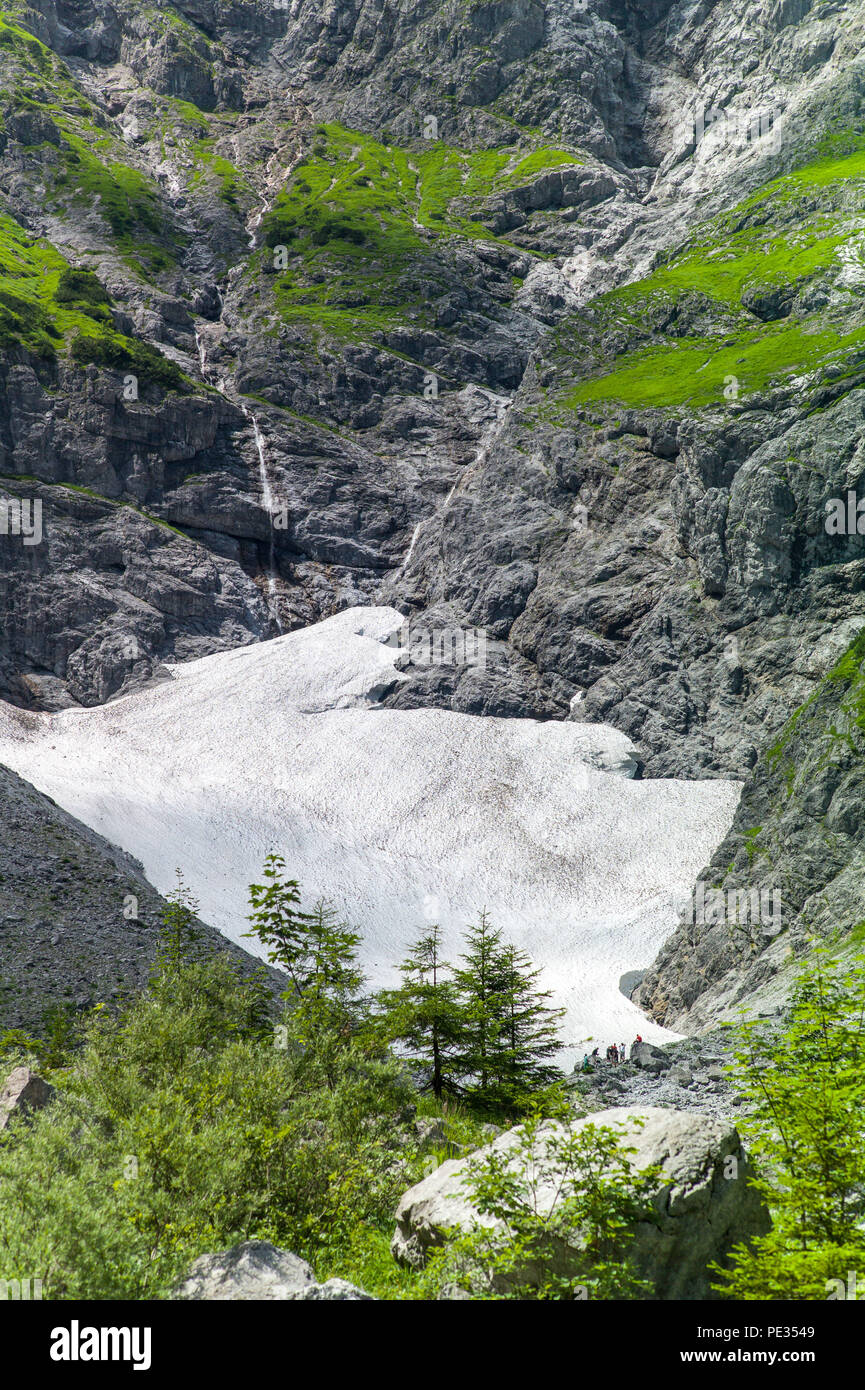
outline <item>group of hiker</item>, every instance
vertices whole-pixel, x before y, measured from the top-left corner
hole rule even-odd
[[[611,1065],[617,1065],[627,1060],[627,1051],[626,1046],[623,1042],[619,1044],[613,1043],[606,1048],[606,1062]],[[583,1072],[591,1072],[594,1066],[600,1062],[600,1050],[597,1046],[590,1055],[585,1053],[579,1070]],[[644,1041],[638,1033],[632,1045],[632,1049]]]

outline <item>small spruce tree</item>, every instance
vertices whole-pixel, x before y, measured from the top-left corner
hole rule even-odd
[[[437,1098],[458,1091],[459,1064],[458,1057],[463,1028],[462,1012],[449,964],[441,957],[441,928],[434,923],[419,939],[399,968],[403,978],[402,986],[395,990],[380,992],[378,998],[381,1024],[389,1041],[403,1043],[412,1062],[428,1071],[429,1087]]]
[[[865,1283],[865,960],[838,961],[824,948],[818,948],[799,974],[784,1025],[754,1020],[741,1024],[734,1079],[746,1102],[739,1124],[757,1166],[757,1177],[750,1179],[769,1205],[773,1224],[770,1232],[734,1249],[728,1269],[716,1268],[719,1292],[741,1300],[847,1300]]]
[[[509,981],[506,956],[501,930],[493,927],[487,909],[482,909],[477,925],[467,929],[466,948],[454,976],[460,1007],[459,1071],[471,1080],[470,1093],[483,1097],[496,1089],[503,1049],[507,1046],[504,1030],[508,1006],[507,988]]]
[[[505,945],[497,962],[501,1016],[495,1056],[495,1085],[501,1104],[516,1110],[522,1109],[529,1095],[561,1080],[561,1070],[550,1061],[563,1048],[558,1029],[565,1010],[548,1007],[552,992],[539,988],[540,970],[533,967],[527,955],[512,945]]]
[[[338,1036],[350,1037],[360,1019],[362,1008],[358,995],[363,979],[355,954],[359,937],[325,900],[319,900],[311,912],[302,912],[299,882],[286,877],[284,858],[277,854],[268,855],[263,872],[266,884],[252,884],[250,890],[252,935],[268,947],[268,961],[289,975],[290,987],[282,996],[291,1007],[293,1034],[306,1048],[327,1038],[330,1047]]]

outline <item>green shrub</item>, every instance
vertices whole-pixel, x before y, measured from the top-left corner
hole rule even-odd
[[[55,359],[56,353],[53,341],[60,337],[51,316],[39,305],[30,300],[25,300],[6,290],[0,290],[0,348],[22,347],[36,356],[50,361]]]
[[[98,337],[79,332],[71,344],[71,355],[77,363],[101,365],[132,373],[147,381],[171,390],[188,390],[186,379],[180,369],[150,344],[127,338],[116,333],[107,333]]]
[[[838,1281],[846,1285],[848,1273],[856,1270],[860,1284],[865,1274],[865,981],[862,955],[842,963],[821,947],[800,971],[785,1024],[779,1028],[756,1019],[742,1025],[734,1078],[747,1107],[738,1123],[759,1168],[754,1183],[770,1205],[773,1229],[747,1246],[737,1246],[729,1270],[717,1269],[719,1292],[739,1300],[819,1300],[838,1295]]]
[[[333,1258],[364,1226],[384,1232],[404,1181],[394,1174],[385,1140],[408,1093],[397,1064],[346,1039],[322,1061],[315,1048],[298,1046],[290,1014],[276,1030],[262,981],[243,979],[223,956],[193,963],[180,959],[169,938],[148,992],[117,1018],[98,1007],[88,1024],[86,1044],[66,1070],[53,1075],[59,1096],[29,1123],[14,1123],[0,1138],[0,1265],[6,1278],[42,1278],[48,1298],[164,1298],[197,1255],[255,1237],[273,1240],[308,1258]]]
[[[627,1260],[635,1221],[649,1219],[657,1169],[634,1170],[630,1155],[636,1151],[623,1145],[621,1132],[611,1127],[588,1124],[576,1131],[544,1121],[536,1114],[521,1127],[516,1144],[507,1151],[491,1149],[483,1159],[469,1163],[464,1182],[480,1215],[488,1219],[488,1225],[478,1221],[469,1232],[452,1231],[444,1247],[431,1255],[423,1282],[431,1297],[455,1285],[479,1299],[531,1299],[535,1300],[630,1299],[644,1297],[652,1291]]]
[[[70,266],[61,273],[55,295],[58,302],[97,305],[106,305],[111,303],[111,298],[94,272],[87,269],[79,269]]]

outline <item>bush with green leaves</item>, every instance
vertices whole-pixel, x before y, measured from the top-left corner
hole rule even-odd
[[[490,1149],[482,1158],[468,1163],[463,1183],[479,1216],[471,1231],[451,1230],[443,1247],[430,1253],[423,1283],[429,1297],[457,1288],[478,1299],[572,1300],[577,1299],[635,1299],[651,1295],[651,1285],[641,1278],[628,1258],[636,1220],[650,1219],[658,1169],[635,1169],[631,1156],[636,1150],[624,1144],[621,1131],[606,1125],[585,1124],[578,1129],[534,1114],[520,1128],[515,1145]]]
[[[718,1270],[718,1290],[739,1300],[818,1300],[839,1296],[839,1282],[846,1287],[850,1271],[857,1272],[859,1287],[865,1287],[865,958],[859,956],[844,964],[823,947],[816,949],[799,975],[783,1027],[757,1019],[741,1025],[734,1080],[745,1099],[745,1109],[738,1123],[759,1171],[754,1181],[768,1203],[773,1218],[773,1229],[747,1246],[736,1247],[729,1270]]]
[[[19,1032],[0,1039],[3,1061],[31,1060],[46,1068],[58,1094],[48,1107],[0,1132],[0,1279],[41,1279],[49,1299],[147,1299],[168,1297],[195,1257],[252,1238],[267,1239],[310,1260],[321,1279],[338,1273],[387,1298],[430,1297],[458,1275],[478,1297],[571,1298],[578,1283],[593,1297],[636,1297],[640,1284],[627,1266],[628,1224],[642,1199],[646,1177],[634,1173],[610,1130],[559,1138],[530,1117],[517,1150],[526,1172],[510,1172],[493,1153],[473,1176],[478,1208],[501,1224],[457,1238],[422,1277],[399,1268],[388,1254],[395,1207],[402,1192],[421,1177],[428,1159],[410,1126],[415,1107],[442,1120],[444,1152],[485,1142],[479,1117],[490,1103],[552,1105],[546,1084],[552,1017],[528,967],[482,916],[456,979],[441,959],[439,928],[428,930],[403,965],[403,987],[371,1018],[356,957],[358,935],[323,902],[307,911],[280,855],[271,855],[250,895],[250,929],[288,981],[281,1010],[264,971],[243,974],[226,955],[205,955],[195,908],[181,881],[167,908],[148,990],[113,1013],[102,1005],[83,1018],[47,1017],[42,1040]],[[393,1034],[421,1062],[430,1062],[433,1097],[421,1099],[404,1063],[388,1050]],[[539,1205],[539,1183],[557,1184],[553,1204]],[[569,1263],[564,1274],[556,1260],[567,1245]],[[472,974],[482,956],[482,982]]]
[[[149,990],[116,1017],[98,1007],[87,1024],[85,1043],[66,1069],[51,1076],[59,1095],[30,1121],[15,1121],[0,1136],[0,1277],[42,1279],[48,1298],[150,1298],[166,1296],[194,1257],[254,1237],[272,1240],[316,1262],[329,1263],[363,1227],[385,1232],[404,1181],[387,1142],[410,1094],[401,1067],[382,1050],[340,1033],[316,1047],[291,1010],[277,1023],[265,981],[242,976],[226,957],[186,961],[182,948],[186,909],[175,906]]]
[[[71,342],[71,357],[81,365],[93,364],[135,374],[145,383],[151,383],[169,391],[188,392],[191,388],[182,370],[150,343],[125,336],[106,327],[99,336],[89,332],[79,332]]]

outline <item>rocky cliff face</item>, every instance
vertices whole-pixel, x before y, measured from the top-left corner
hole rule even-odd
[[[782,932],[751,936],[745,954],[729,921],[687,923],[641,986],[641,1000],[662,1021],[697,1028],[774,979],[812,931],[852,931],[865,914],[857,879],[858,725],[840,739],[831,718],[839,660],[855,686],[865,599],[854,499],[863,474],[865,78],[861,5],[804,1],[426,0],[353,3],[187,0],[151,7],[120,0],[8,0],[0,19],[0,500],[41,506],[42,542],[0,536],[0,696],[35,709],[97,703],[158,677],[161,664],[264,638],[357,603],[393,602],[421,627],[478,626],[490,639],[487,668],[418,668],[392,701],[503,715],[608,720],[640,747],[646,775],[742,777],[747,784],[734,831],[704,878],[720,888],[774,886],[786,905]],[[826,503],[854,494],[853,527],[826,531]]]

